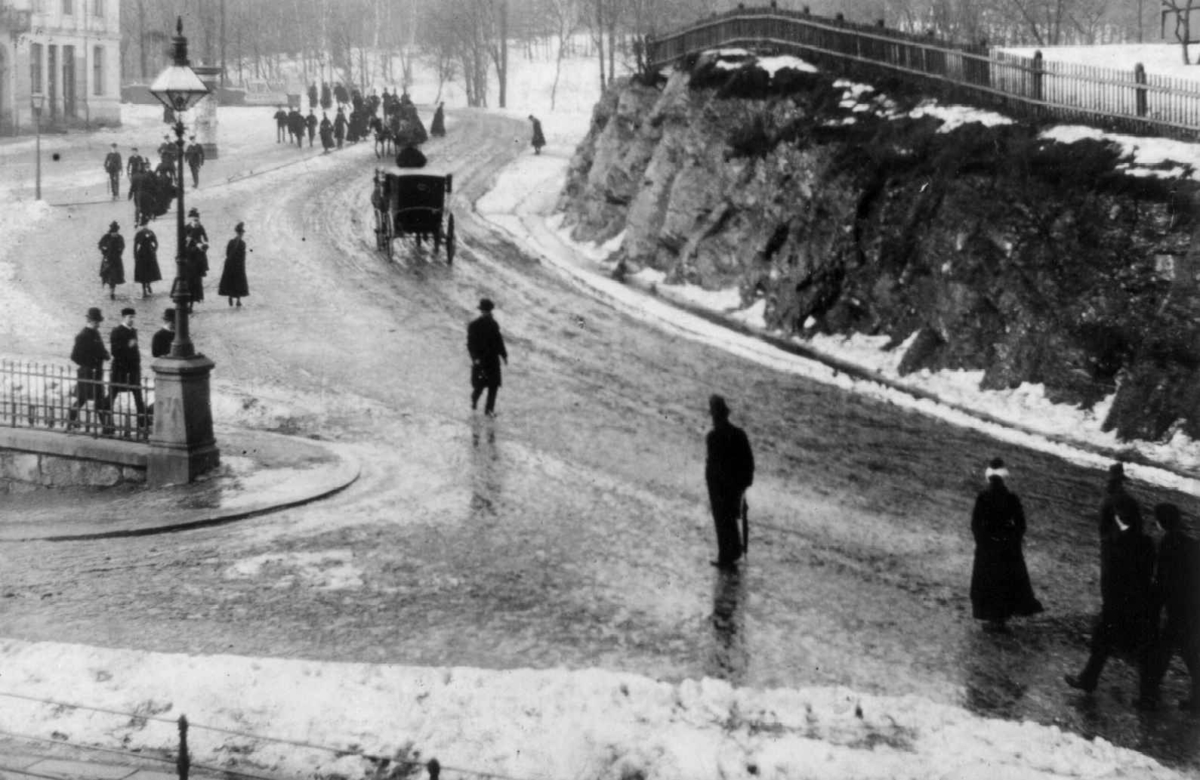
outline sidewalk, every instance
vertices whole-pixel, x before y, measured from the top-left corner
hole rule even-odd
[[[141,755],[108,750],[91,750],[65,742],[52,742],[0,735],[0,780],[25,780],[29,778],[43,778],[47,780],[174,780],[178,777],[174,756]],[[203,780],[227,777],[224,772],[192,767],[188,777]]]
[[[360,466],[333,446],[309,439],[243,429],[217,429],[216,437],[222,465],[191,484],[158,489],[135,486],[100,489],[91,488],[41,489],[5,496],[0,521],[0,545],[35,540],[72,540],[144,535],[207,526],[246,519],[315,501],[342,490],[357,479]]]

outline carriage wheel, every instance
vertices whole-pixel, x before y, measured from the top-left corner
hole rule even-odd
[[[384,221],[385,229],[385,236],[387,256],[389,261],[394,260],[394,248],[393,244],[395,237],[394,225],[392,220],[392,216],[389,212],[387,219]]]
[[[452,265],[456,249],[455,226],[454,216],[450,214],[447,219],[446,242],[447,265]]]
[[[374,210],[375,224],[374,230],[376,241],[376,250],[379,251],[383,249],[383,222],[381,216],[381,212],[377,209]]]
[[[440,250],[443,239],[443,228],[439,221],[432,235],[434,256],[436,256]]]

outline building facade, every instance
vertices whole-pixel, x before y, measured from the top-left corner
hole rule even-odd
[[[0,134],[28,132],[34,124],[31,97],[36,94],[44,95],[41,120],[44,127],[115,125],[120,123],[120,0],[0,0]]]

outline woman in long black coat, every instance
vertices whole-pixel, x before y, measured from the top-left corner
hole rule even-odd
[[[226,255],[218,290],[219,295],[228,297],[230,306],[241,306],[241,298],[249,295],[248,282],[246,274],[245,261],[246,247],[243,239],[244,231],[244,223],[240,222],[235,226],[236,236],[227,243]]]
[[[123,253],[125,246],[124,238],[120,235],[118,223],[114,221],[110,225],[110,229],[100,240],[98,245],[102,256],[100,268],[100,275],[102,286],[110,286],[110,299],[115,299],[115,285],[126,283],[123,262]]]
[[[148,226],[149,217],[144,217],[140,228],[134,236],[134,257],[135,261],[134,276],[135,283],[141,284],[143,297],[149,297],[152,293],[151,284],[162,279],[161,272],[157,259],[158,240],[155,234]]]
[[[193,304],[204,300],[203,278],[207,275],[209,268],[207,253],[209,242],[206,230],[200,222],[198,210],[192,208],[189,212],[189,221],[184,228],[185,250],[185,266],[190,297],[189,312]]]
[[[1002,459],[994,458],[984,473],[989,485],[976,497],[971,526],[976,545],[970,591],[974,619],[986,621],[989,630],[1006,631],[1006,621],[1013,616],[1029,616],[1043,611],[1043,607],[1034,595],[1023,554],[1022,544],[1026,528],[1026,521],[1022,505],[1017,495],[1009,490],[1004,482],[1007,472]]]
[[[429,133],[435,137],[444,137],[446,133],[444,121],[444,114],[443,103],[439,103],[435,111],[432,121]]]

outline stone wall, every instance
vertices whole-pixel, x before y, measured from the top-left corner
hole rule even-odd
[[[15,493],[47,488],[88,486],[95,487],[109,487],[128,483],[140,484],[145,482],[149,446],[145,443],[93,438],[56,432],[25,429],[0,429],[0,493]]]

